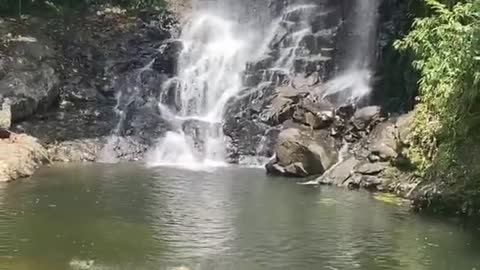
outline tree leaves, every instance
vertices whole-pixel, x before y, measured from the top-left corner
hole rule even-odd
[[[439,147],[443,144],[456,148],[454,142],[461,140],[470,134],[476,127],[480,126],[480,120],[478,116],[480,112],[480,91],[479,87],[480,69],[479,53],[480,19],[480,0],[470,0],[459,2],[451,7],[436,0],[424,0],[431,12],[430,16],[415,19],[412,31],[403,39],[396,41],[394,47],[401,51],[411,51],[415,56],[415,61],[411,64],[420,72],[419,89],[421,101],[415,108],[416,120],[412,135],[413,146],[411,150],[411,158],[417,165],[420,171],[426,171],[432,164],[440,149],[450,152],[455,152],[447,147]]]

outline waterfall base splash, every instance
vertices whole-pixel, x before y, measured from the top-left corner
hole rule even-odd
[[[189,141],[189,137],[184,134],[170,131],[160,140],[156,147],[146,154],[147,165],[153,167],[161,166],[174,167],[179,167],[194,170],[208,170],[217,167],[223,167],[227,166],[227,163],[215,157],[209,157],[203,158],[199,157],[199,153],[194,150],[195,148],[191,145],[195,142]],[[208,144],[212,145],[219,144],[215,142],[209,142]]]

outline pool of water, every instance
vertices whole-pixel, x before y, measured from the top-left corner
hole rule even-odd
[[[224,168],[211,171],[189,171],[170,168],[149,169],[139,164],[95,165],[68,165],[42,169],[32,178],[0,186],[0,269],[31,270],[106,269],[135,269],[216,270],[293,269],[297,270],[376,269],[456,269],[480,269],[480,230],[474,226],[465,227],[446,220],[424,217],[410,213],[407,206],[400,206],[375,200],[372,194],[325,187],[316,188],[297,184],[291,179],[266,177],[263,170],[239,168]]]

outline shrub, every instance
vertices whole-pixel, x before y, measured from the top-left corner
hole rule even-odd
[[[435,0],[425,0],[426,4],[433,11],[431,16],[419,19],[414,22],[413,30],[403,39],[395,43],[396,48],[403,50],[411,50],[415,56],[414,67],[419,70],[421,77],[419,83],[419,101],[415,109],[415,120],[412,138],[413,145],[411,149],[410,156],[421,172],[425,172],[434,162],[436,158],[441,156],[442,161],[447,156],[455,152],[456,146],[463,142],[472,140],[480,130],[480,91],[479,87],[480,75],[480,53],[479,49],[480,27],[480,0],[467,1],[458,3],[451,8]]]

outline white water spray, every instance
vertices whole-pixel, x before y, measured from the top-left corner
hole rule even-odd
[[[171,124],[173,130],[167,133],[147,155],[147,163],[153,166],[180,166],[187,167],[218,166],[225,165],[225,140],[222,127],[226,104],[244,88],[242,74],[248,63],[265,54],[280,25],[283,18],[275,18],[266,11],[258,11],[262,7],[268,9],[265,3],[238,1],[229,1],[197,2],[190,20],[184,26],[180,37],[183,47],[178,63],[178,75],[164,84],[159,108],[163,118]],[[270,73],[262,80],[272,82],[277,71],[286,74],[290,73],[302,37],[311,32],[310,26],[306,25],[299,27],[297,29],[291,29],[293,39],[280,50],[282,54],[267,73]],[[297,12],[302,14],[316,5],[303,5],[288,9],[287,13]],[[256,10],[258,14],[251,13]]]
[[[263,72],[263,78],[256,85],[278,85],[296,74],[295,63],[304,60],[311,64],[318,65],[315,61],[326,61],[330,58],[309,51],[302,43],[305,37],[314,34],[310,23],[310,18],[326,15],[331,11],[318,9],[322,4],[317,5],[314,1],[299,1],[300,5],[286,7],[281,13],[271,17],[266,4],[262,1],[248,0],[243,1],[233,0],[195,0],[190,18],[184,26],[180,37],[183,47],[178,60],[178,74],[163,85],[159,108],[163,118],[170,124],[171,130],[159,139],[155,147],[147,153],[146,160],[150,166],[180,166],[190,168],[199,168],[225,165],[225,138],[222,128],[225,111],[228,102],[239,95],[243,88],[243,74],[249,62],[254,62],[267,55],[273,44],[276,46],[274,60]],[[350,29],[355,35],[348,48],[348,65],[343,67],[343,74],[322,86],[323,96],[336,95],[355,102],[369,94],[371,90],[372,38],[376,30],[376,14],[379,0],[356,0]]]
[[[376,38],[377,32],[380,0],[355,0],[352,6],[349,17],[349,23],[347,23],[347,28],[346,39],[342,42],[346,44],[342,58],[340,60],[341,73],[322,87],[323,97],[334,96],[334,100],[339,103],[356,103],[366,98],[371,94],[372,88],[376,46]]]
[[[159,107],[163,118],[172,124],[174,129],[161,138],[156,147],[148,154],[147,159],[150,164],[155,166],[164,165],[195,167],[225,165],[224,139],[221,124],[226,103],[242,89],[242,82],[241,73],[245,67],[251,50],[248,36],[241,36],[234,22],[210,13],[200,12],[191,16],[193,19],[186,24],[180,38],[184,46],[178,61],[179,73],[165,84]],[[193,130],[185,131],[185,124],[193,126]],[[202,140],[202,147],[197,146],[195,140]]]

